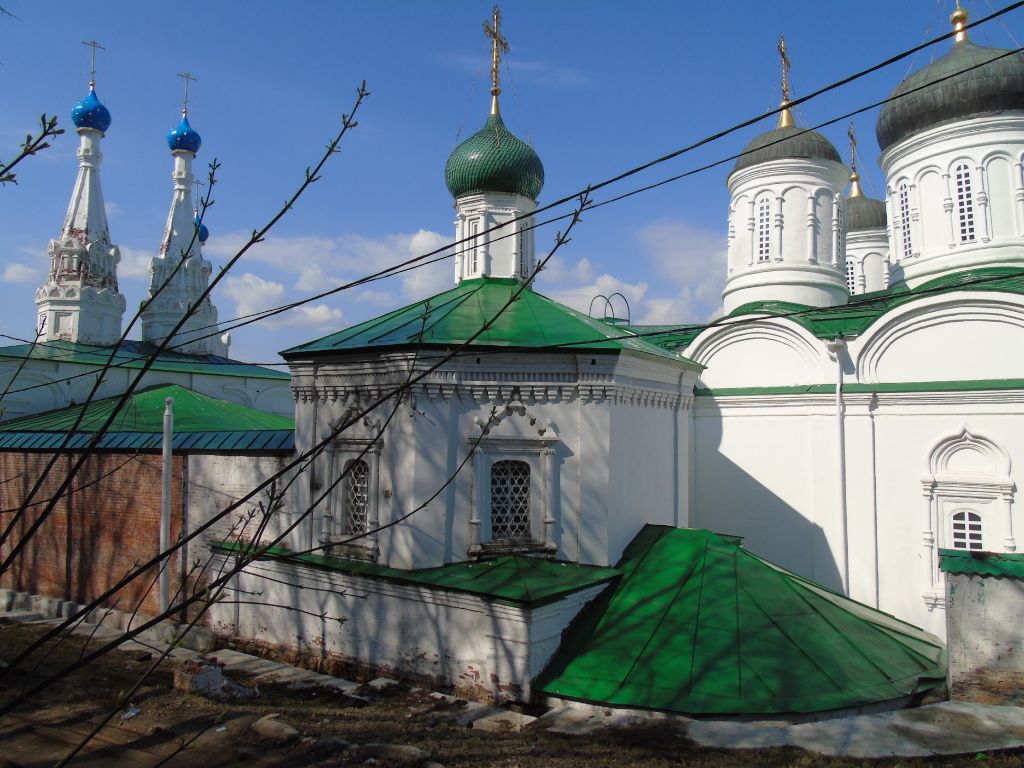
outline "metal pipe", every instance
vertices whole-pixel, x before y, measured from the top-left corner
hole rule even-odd
[[[170,513],[172,488],[171,484],[172,474],[173,402],[173,398],[167,397],[165,401],[165,409],[163,423],[162,462],[162,483],[159,542],[159,554],[163,555],[168,550],[170,543]],[[159,576],[159,609],[161,614],[167,611],[169,603],[169,594],[170,558],[168,555],[161,564]]]

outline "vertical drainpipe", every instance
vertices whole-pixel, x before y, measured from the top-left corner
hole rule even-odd
[[[838,338],[827,343],[828,352],[836,358],[836,387],[835,391],[838,483],[837,482],[838,500],[841,522],[842,572],[843,591],[848,597],[850,593],[849,542],[848,534],[848,519],[846,483],[845,436],[843,388],[843,354],[847,346],[845,340]]]
[[[165,401],[165,409],[163,421],[162,464],[162,484],[159,539],[159,551],[162,557],[169,547],[170,531],[170,517],[172,468],[173,406],[173,398],[167,397]],[[159,609],[161,614],[167,611],[169,596],[170,557],[166,556],[160,566],[159,581]]]

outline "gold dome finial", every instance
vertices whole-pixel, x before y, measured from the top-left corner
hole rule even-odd
[[[500,32],[501,18],[500,7],[496,4],[493,8],[493,28],[487,20],[483,24],[485,34],[492,42],[492,59],[491,72],[492,86],[490,92],[492,97],[491,115],[500,115],[498,97],[501,93],[499,68],[501,53],[508,54],[510,49],[507,39]]]
[[[961,6],[958,0],[956,8],[950,17],[950,22],[953,26],[955,31],[954,39],[956,43],[967,39],[967,34],[964,28],[968,19],[968,12]]]
[[[859,177],[856,166],[856,148],[857,144],[854,129],[854,124],[851,119],[848,130],[848,135],[850,143],[850,164],[851,170],[850,179],[851,185],[849,198],[859,197],[863,195],[859,182]]]
[[[786,51],[784,35],[780,35],[778,46],[782,69],[782,100],[779,106],[783,108],[779,114],[778,125],[779,128],[788,127],[793,127],[795,123],[789,108],[789,71],[791,64]]]

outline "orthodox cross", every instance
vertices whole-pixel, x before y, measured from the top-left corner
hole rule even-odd
[[[784,36],[780,34],[780,39],[778,45],[778,51],[780,56],[782,69],[782,99],[785,103],[789,101],[789,72],[791,65],[790,59],[787,54],[785,43]]]
[[[493,9],[493,28],[487,20],[483,24],[485,35],[492,41],[492,60],[491,71],[492,87],[490,92],[493,97],[492,106],[492,114],[497,114],[497,96],[501,93],[499,72],[500,58],[502,53],[508,54],[510,49],[508,41],[501,33],[500,27],[501,23],[501,14],[499,6],[495,5]]]
[[[184,91],[183,109],[182,111],[183,115],[187,114],[189,81],[194,81],[198,82],[198,79],[187,71],[182,73],[177,73],[177,76],[183,78],[185,82]]]
[[[90,86],[91,87],[95,86],[95,54],[97,49],[105,51],[107,49],[94,40],[89,41],[82,41],[82,44],[91,47]]]
[[[853,121],[851,119],[848,130],[848,135],[850,143],[850,160],[851,170],[856,174],[856,152],[857,144],[855,136]]]
[[[198,178],[194,178],[192,183],[195,187],[195,196],[196,204],[197,208],[196,215],[198,215],[198,205],[201,199],[200,194],[200,187],[204,185],[202,181]]]

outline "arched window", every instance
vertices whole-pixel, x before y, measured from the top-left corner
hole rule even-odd
[[[911,224],[910,215],[909,192],[908,185],[904,182],[898,187],[898,199],[900,222],[901,226],[902,254],[904,258],[909,258],[912,254]]]
[[[960,242],[970,242],[975,240],[975,230],[970,169],[966,163],[962,163],[955,168],[955,177],[959,220]]]
[[[856,288],[855,267],[853,259],[848,258],[846,261],[846,281],[848,289],[851,295],[855,294]]]
[[[770,259],[771,237],[771,225],[770,198],[767,194],[759,199],[757,207],[757,262],[765,262]]]
[[[470,248],[471,252],[470,267],[470,273],[475,277],[479,267],[479,222],[475,220],[471,224],[471,235]]]
[[[964,550],[982,550],[982,527],[980,515],[966,510],[957,512],[952,515],[952,548]]]
[[[346,533],[351,534],[367,533],[368,482],[369,472],[368,464],[362,459],[350,461],[347,466],[347,474],[344,480],[344,498]]]
[[[518,226],[516,241],[516,246],[518,254],[518,271],[520,275],[526,277],[527,271],[525,245],[525,233],[521,222]]]
[[[490,503],[491,541],[523,539],[530,538],[530,466],[526,462],[517,460],[500,460],[491,465],[491,498]]]

